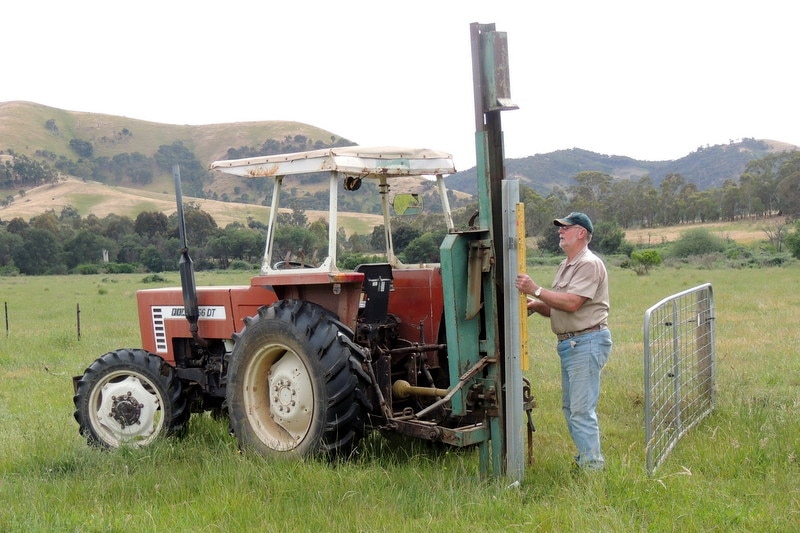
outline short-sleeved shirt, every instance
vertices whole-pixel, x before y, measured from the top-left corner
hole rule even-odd
[[[576,311],[572,313],[552,308],[550,314],[552,331],[557,334],[582,331],[597,326],[607,326],[608,313],[610,305],[608,289],[608,278],[606,269],[602,260],[586,247],[572,261],[564,260],[559,266],[552,287],[555,292],[575,294],[587,298],[583,305]]]

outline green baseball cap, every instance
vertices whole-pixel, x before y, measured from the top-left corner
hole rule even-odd
[[[579,212],[573,212],[563,218],[553,220],[554,226],[570,226],[577,225],[586,229],[589,233],[593,233],[593,225],[591,220],[586,214]]]

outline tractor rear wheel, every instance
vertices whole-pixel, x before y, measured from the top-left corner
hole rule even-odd
[[[120,349],[103,355],[88,367],[77,384],[74,399],[75,411],[74,416],[78,423],[80,433],[85,436],[90,444],[108,448],[116,448],[122,445],[145,446],[160,436],[178,433],[184,430],[190,414],[180,381],[173,368],[161,358],[142,349]]]
[[[270,306],[262,307],[256,316],[245,319],[246,326],[236,340],[229,367],[227,389],[227,403],[232,429],[242,449],[255,451],[266,456],[291,458],[315,456],[342,457],[350,453],[364,433],[366,412],[371,406],[364,392],[370,378],[362,369],[360,355],[342,333],[335,316],[319,305],[299,300],[282,300]]]

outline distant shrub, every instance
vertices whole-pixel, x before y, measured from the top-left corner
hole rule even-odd
[[[726,245],[724,240],[714,235],[705,228],[696,228],[685,231],[678,240],[676,240],[671,248],[671,255],[681,258],[719,253],[725,251]]]
[[[90,263],[88,264],[80,264],[75,267],[74,271],[79,274],[83,275],[87,275],[98,274],[100,271],[100,266],[97,264]]]
[[[751,259],[753,256],[753,251],[741,245],[735,244],[727,248],[725,252],[726,257],[731,260],[740,260],[745,261]]]
[[[786,255],[782,254],[778,254],[763,258],[759,262],[759,266],[774,267],[779,267],[785,265],[790,259]]]
[[[144,277],[142,280],[143,283],[154,283],[165,282],[168,280],[159,274],[155,273]]]
[[[595,251],[601,254],[612,254],[620,252],[623,246],[625,233],[623,229],[614,222],[600,222],[595,225],[594,234],[592,239],[591,248]]]
[[[630,267],[639,275],[643,275],[648,274],[650,268],[660,265],[662,262],[662,257],[658,251],[651,249],[646,249],[648,250],[635,251],[631,253],[630,260]]]
[[[251,269],[251,265],[245,261],[241,260],[235,260],[230,263],[229,269],[234,270],[247,270]]]
[[[6,265],[4,266],[0,266],[0,276],[17,276],[20,274],[19,269],[12,265]]]
[[[627,241],[623,241],[617,251],[617,253],[623,254],[629,257],[636,248],[632,243]]]
[[[790,233],[787,237],[785,242],[788,249],[793,257],[800,259],[800,222],[796,222],[795,225],[794,231]]]
[[[137,266],[133,264],[127,263],[109,263],[105,265],[105,272],[112,274],[133,273],[137,272]]]
[[[337,262],[340,268],[344,270],[352,270],[356,267],[361,264],[382,262],[386,262],[386,257],[380,254],[374,255],[355,253],[344,253],[339,257]]]

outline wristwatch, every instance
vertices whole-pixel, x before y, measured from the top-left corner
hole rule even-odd
[[[533,294],[536,298],[539,298],[541,294],[543,288],[540,285],[535,291]]]

